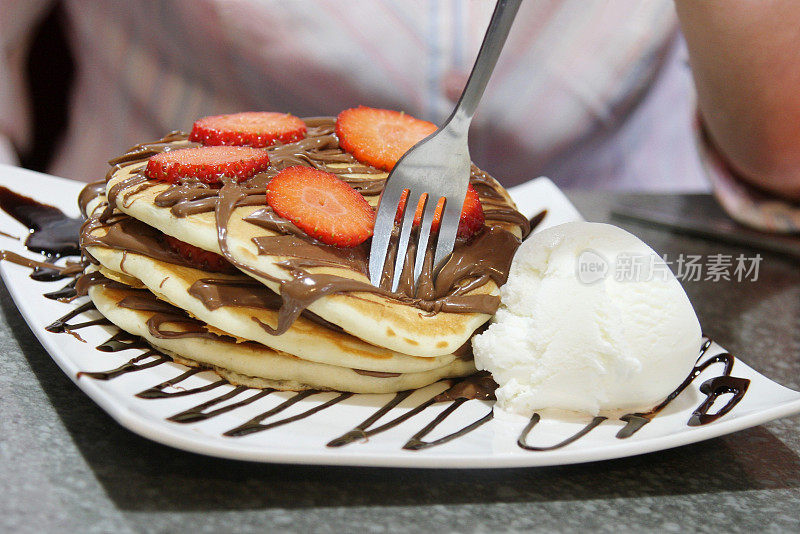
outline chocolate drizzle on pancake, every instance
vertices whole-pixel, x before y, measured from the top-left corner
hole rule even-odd
[[[148,290],[127,289],[127,291],[135,294],[125,297],[116,304],[121,308],[152,313],[146,322],[149,332],[154,337],[160,339],[177,339],[190,337],[229,341],[235,341],[232,337],[219,335],[208,331],[205,323],[191,317],[183,310],[157,298]],[[179,329],[169,328],[165,325],[179,325]]]
[[[212,311],[227,306],[245,307],[277,310],[281,304],[281,298],[258,281],[249,278],[227,279],[220,279],[206,278],[195,281],[188,289],[188,294],[201,301],[206,308]]]
[[[281,297],[256,280],[242,277],[237,279],[217,279],[207,278],[198,280],[189,287],[188,294],[201,301],[206,308],[212,311],[227,306],[243,307],[256,309],[279,310],[283,301]],[[338,326],[329,322],[309,310],[305,310],[300,314],[305,318],[323,327],[338,332],[345,332]],[[253,318],[262,328],[271,328],[255,317]]]
[[[187,179],[172,185],[155,196],[154,203],[180,218],[199,213],[215,213],[219,247],[224,257],[236,267],[260,279],[279,285],[282,301],[277,328],[265,327],[268,332],[278,335],[286,331],[303,310],[322,296],[345,293],[374,293],[433,314],[440,312],[493,314],[499,305],[499,298],[492,295],[468,293],[492,280],[499,285],[504,283],[511,260],[521,240],[500,226],[509,223],[518,227],[523,237],[530,231],[529,221],[510,206],[493,179],[473,166],[471,180],[486,208],[486,228],[471,240],[458,242],[451,260],[435,278],[429,268],[421,281],[419,292],[415,293],[407,277],[396,293],[343,275],[312,273],[313,268],[332,267],[367,276],[368,245],[347,249],[324,245],[307,236],[291,223],[274,213],[265,203],[265,191],[269,180],[282,169],[292,165],[305,165],[336,174],[367,197],[381,194],[385,178],[372,178],[363,175],[379,175],[381,171],[360,163],[350,154],[340,149],[335,135],[333,118],[306,118],[308,130],[306,138],[297,142],[268,148],[271,164],[268,170],[240,183],[226,181],[221,187]],[[143,173],[145,160],[160,151],[195,146],[185,135],[176,132],[158,142],[139,145],[124,156],[111,161],[113,167],[107,178],[124,167],[135,166],[129,176],[108,189],[108,206],[100,219],[112,217],[110,210],[116,205],[126,206],[135,193],[160,183],[146,178]],[[236,261],[229,252],[227,243],[228,223],[235,209],[244,206],[262,206],[243,220],[270,233],[252,239],[259,253],[285,259],[278,264],[287,272],[287,277],[277,277]],[[85,244],[100,244],[103,238],[94,237],[95,241],[87,240]],[[153,257],[153,253],[140,248],[139,252]]]
[[[156,260],[183,266],[197,268],[164,243],[163,233],[154,228],[126,215],[117,214],[105,220],[98,218],[91,217],[84,226],[81,243],[83,247],[92,246],[101,246],[127,252],[142,254]],[[99,235],[104,231],[105,235]]]

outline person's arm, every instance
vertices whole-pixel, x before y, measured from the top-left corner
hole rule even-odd
[[[712,142],[741,178],[767,191],[791,200],[800,200],[800,0],[675,0],[681,27],[687,43],[698,97],[699,112]]]

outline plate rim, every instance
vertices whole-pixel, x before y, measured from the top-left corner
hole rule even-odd
[[[399,449],[395,452],[371,451],[366,455],[357,453],[357,449],[339,449],[317,453],[265,448],[261,445],[244,442],[233,442],[229,445],[200,433],[187,432],[190,427],[156,423],[125,402],[120,403],[118,398],[96,381],[79,378],[77,365],[59,345],[60,334],[51,333],[37,327],[22,287],[12,282],[12,269],[29,270],[24,267],[0,261],[0,275],[16,306],[29,328],[51,358],[76,386],[120,425],[137,434],[158,443],[194,453],[235,460],[303,465],[324,465],[401,468],[468,469],[520,468],[575,464],[629,457],[691,444],[756,426],[775,419],[800,412],[800,393],[785,387],[759,373],[737,357],[736,366],[741,365],[756,375],[785,390],[788,398],[772,406],[732,419],[725,419],[668,436],[658,436],[627,442],[620,442],[578,451],[569,448],[524,456],[496,451],[489,454],[471,454],[423,455],[418,452]],[[0,183],[14,189],[7,179],[7,173],[22,173],[38,180],[53,181],[63,187],[74,188],[76,197],[83,183],[12,166],[0,164]],[[528,190],[534,186],[555,190],[574,209],[571,203],[553,183],[545,178],[538,178],[521,185]],[[76,207],[66,213],[77,214]],[[713,347],[725,350],[714,342]],[[48,203],[60,203],[47,198]]]

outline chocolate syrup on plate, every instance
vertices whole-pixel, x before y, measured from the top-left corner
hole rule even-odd
[[[77,264],[69,264],[65,266],[55,266],[55,261],[64,256],[75,256],[80,254],[79,240],[80,228],[83,223],[83,217],[75,218],[69,217],[56,207],[42,203],[13,191],[6,187],[0,185],[0,208],[12,217],[28,227],[29,233],[24,242],[28,249],[45,255],[44,261],[33,260],[10,251],[0,251],[0,259],[32,268],[31,278],[40,281],[52,281],[75,275],[83,268]],[[7,236],[11,234],[2,233]]]
[[[469,399],[460,398],[455,400],[432,421],[421,430],[411,437],[402,448],[408,450],[419,450],[443,444],[466,434],[486,423],[493,418],[493,411],[490,409],[489,413],[478,420],[453,433],[433,441],[427,442],[422,439],[451,414],[462,404]]]
[[[66,216],[61,210],[53,206],[41,203],[29,197],[17,193],[4,186],[0,186],[0,209],[28,227],[31,232],[25,240],[25,246],[31,251],[58,256],[79,255],[80,250],[78,241],[83,218],[74,218]]]
[[[694,411],[687,423],[688,426],[697,426],[711,423],[732,410],[744,396],[751,381],[747,379],[730,376],[735,358],[729,353],[722,353],[702,360],[713,342],[708,338],[701,347],[698,362],[684,381],[659,404],[647,412],[628,413],[618,418],[627,424],[615,435],[619,439],[627,439],[635,434],[673,401],[702,373],[714,364],[723,364],[723,374],[705,381],[699,387],[700,392],[706,395],[706,399]],[[605,421],[607,417],[600,416],[592,418],[590,422],[575,434],[554,445],[542,447],[531,446],[527,441],[529,433],[539,422],[541,418],[540,414],[534,413],[518,439],[518,445],[523,449],[535,451],[545,451],[554,450],[569,445],[584,436]],[[714,414],[707,413],[718,397],[727,393],[733,394],[730,399]]]
[[[541,419],[540,414],[534,413],[529,422],[523,430],[517,442],[518,446],[524,449],[532,451],[550,451],[564,447],[576,441],[587,434],[596,427],[608,418],[600,416],[593,417],[591,421],[584,427],[576,433],[569,437],[554,445],[537,447],[529,445],[527,441],[528,434]]]
[[[199,373],[205,370],[198,367],[192,368],[174,378],[142,391],[134,395],[139,398],[148,399],[175,398],[200,393],[211,390],[228,383],[226,380],[222,379],[197,387],[189,389],[181,388],[178,391],[170,392],[164,390],[171,387],[174,388],[178,384]]]
[[[423,411],[437,402],[451,402],[452,409],[441,414],[434,421],[412,437],[404,447],[410,450],[415,450],[441,444],[463,435],[477,428],[492,418],[492,413],[455,433],[430,443],[422,442],[422,438],[429,433],[448,416],[461,404],[468,400],[494,400],[494,393],[497,385],[488,373],[482,372],[463,379],[450,380],[451,386],[443,392],[421,403],[414,408],[375,428],[369,428],[376,422],[413,393],[413,391],[398,392],[393,399],[388,402],[369,417],[350,431],[330,441],[327,447],[340,447],[359,440],[365,440],[372,436],[393,428]]]
[[[87,302],[72,310],[45,327],[45,330],[52,333],[69,333],[75,337],[80,341],[85,341],[74,331],[91,326],[112,324],[106,318],[102,317],[98,319],[72,324],[67,323],[69,320],[87,311],[95,309],[93,302]]]
[[[183,411],[167,418],[168,421],[179,423],[194,423],[204,421],[211,418],[231,411],[237,408],[248,405],[270,394],[275,390],[269,388],[260,390],[243,386],[235,386],[232,390],[220,396]],[[240,401],[211,411],[206,411],[210,408],[240,395],[249,391],[256,391],[255,394]]]
[[[122,330],[121,330],[110,338],[96,347],[96,350],[103,352],[117,352],[130,349],[147,347],[147,344],[140,338]]]
[[[73,280],[63,287],[61,289],[46,293],[43,294],[44,297],[53,300],[67,301],[77,296],[77,293],[75,289],[75,286],[77,279],[73,279]]]
[[[299,414],[266,424],[263,421],[283,411],[298,402],[312,395],[318,394],[321,392],[310,390],[297,393],[279,405],[255,417],[243,424],[222,434],[225,436],[234,437],[239,437],[281,426],[310,416],[352,396],[353,393],[344,392],[325,402],[309,409]]]
[[[100,380],[109,380],[128,373],[139,371],[151,368],[171,361],[171,358],[161,354],[154,350],[150,350],[140,355],[135,357],[118,367],[108,371],[86,372],[80,372],[76,374],[78,378],[85,376]],[[151,357],[155,358],[149,361],[142,361]]]
[[[700,374],[712,365],[720,363],[724,366],[722,375],[704,382],[699,389],[708,398],[695,411],[687,424],[691,427],[709,423],[729,412],[743,397],[749,385],[749,380],[730,376],[735,358],[729,353],[721,353],[700,362],[712,343],[708,338],[701,347],[698,362],[692,370],[689,376],[663,401],[648,412],[626,414],[619,418],[628,424],[617,433],[616,437],[622,439],[630,437],[648,423],[661,411],[683,392]],[[733,393],[733,395],[723,407],[716,414],[707,414],[709,410],[718,396],[725,393]]]

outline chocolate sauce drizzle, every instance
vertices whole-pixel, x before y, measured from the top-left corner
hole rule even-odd
[[[77,293],[75,289],[75,286],[77,279],[74,279],[65,286],[58,290],[42,294],[44,297],[49,299],[54,300],[66,301],[73,298],[77,296]]]
[[[272,389],[260,389],[250,388],[246,386],[235,386],[232,390],[222,395],[176,414],[167,418],[168,421],[185,424],[203,421],[228,412],[240,407],[250,404],[270,394],[276,390]],[[248,391],[256,391],[257,393],[243,400],[208,412],[207,409],[231,399]]]
[[[253,418],[247,422],[235,428],[223,433],[224,436],[235,437],[239,437],[267,430],[299,420],[303,419],[346,399],[352,396],[353,393],[344,392],[321,404],[296,415],[266,424],[261,423],[266,419],[281,412],[300,401],[312,395],[319,394],[318,391],[309,390],[297,393],[277,406]]]
[[[144,353],[135,357],[118,367],[108,371],[104,371],[86,372],[82,371],[77,373],[77,378],[85,376],[99,380],[109,380],[128,373],[144,370],[173,361],[169,357],[159,353],[154,350],[149,350]],[[141,363],[138,363],[150,357],[155,359]]]
[[[423,439],[462,405],[471,400],[492,400],[495,384],[488,374],[480,373],[471,377],[454,381],[450,388],[377,427],[370,428],[410,396],[414,391],[399,392],[389,401],[350,431],[328,442],[327,446],[334,448],[364,440],[397,426],[439,402],[450,402],[448,406],[403,445],[405,450],[420,450],[444,444],[468,433],[493,419],[493,411],[457,431],[432,441]],[[723,375],[707,380],[699,389],[708,397],[694,413],[688,424],[692,426],[707,424],[728,413],[741,399],[747,390],[748,380],[730,376],[734,359],[729,353],[722,353],[699,363],[683,384],[657,407],[645,414],[628,414],[619,418],[624,421],[641,420],[649,421],[681,393],[698,376],[712,364],[724,363]],[[237,386],[226,393],[169,417],[168,421],[185,424],[201,422],[253,403],[271,394],[277,390]],[[265,420],[278,414],[310,396],[326,393],[312,390],[297,393],[247,422],[223,433],[226,437],[240,437],[263,431],[304,419],[351,397],[353,393],[341,393],[322,403],[296,415],[264,424]],[[145,399],[160,399],[182,397],[209,391],[228,383],[221,379],[198,387],[172,392],[163,391],[203,371],[194,367],[173,378],[140,392],[137,397]],[[102,372],[82,372],[78,375],[107,380],[124,374],[146,369],[172,360],[150,349],[113,370]],[[536,412],[523,430],[517,442],[521,448],[532,451],[551,451],[572,444],[608,419],[601,416],[595,417],[578,432],[551,446],[532,446],[527,441],[531,431],[542,419]],[[113,350],[124,350],[137,345],[135,338],[118,334],[97,348],[101,350],[113,344]],[[734,397],[714,414],[707,414],[716,397],[725,393],[733,393]],[[210,408],[242,395],[249,391],[257,392],[237,402],[212,410]],[[631,422],[616,437],[623,439],[632,436],[642,425],[634,429]],[[711,344],[710,340],[705,342],[701,351],[701,358]],[[149,357],[155,357],[150,361],[139,363]]]
[[[700,426],[714,421],[726,414],[742,399],[748,388],[750,381],[746,379],[725,375],[704,382],[699,388],[701,393],[705,394],[707,398],[695,411],[687,424],[690,426]],[[719,396],[728,393],[733,395],[723,407],[713,414],[709,414],[708,411]]]
[[[627,423],[617,434],[617,438],[624,439],[630,437],[647,424],[661,411],[683,392],[702,372],[712,365],[722,362],[724,366],[722,375],[704,382],[699,389],[708,398],[695,411],[687,424],[692,427],[712,422],[730,411],[743,397],[749,385],[749,380],[730,376],[735,358],[731,354],[726,352],[711,357],[701,363],[697,363],[688,377],[663,401],[648,412],[640,412],[623,415],[619,419]],[[718,396],[727,393],[733,393],[733,397],[715,414],[707,414],[709,410]],[[711,340],[707,339],[701,347],[698,362],[702,359],[712,344]]]
[[[527,437],[529,433],[533,428],[540,421],[541,417],[538,413],[534,413],[529,422],[523,430],[517,442],[518,446],[524,449],[532,451],[549,451],[561,448],[570,444],[576,441],[587,434],[596,427],[608,418],[599,416],[594,417],[586,426],[576,433],[560,442],[551,446],[538,447],[532,446],[527,443]]]
[[[152,399],[173,398],[186,396],[211,390],[229,383],[226,380],[222,379],[200,386],[189,389],[182,389],[172,392],[164,391],[170,387],[174,387],[178,384],[205,370],[199,367],[197,368],[191,368],[183,373],[174,378],[170,379],[136,394],[136,397],[144,399]]]
[[[116,334],[115,334],[107,340],[96,347],[97,351],[110,353],[117,352],[124,350],[147,347],[147,345],[142,339],[123,330],[121,330]]]
[[[462,405],[471,400],[493,400],[496,384],[487,373],[479,373],[465,379],[452,380],[448,389],[377,427],[371,427],[410,396],[414,391],[399,392],[389,401],[350,431],[328,442],[327,446],[333,448],[364,440],[397,426],[439,402],[451,403],[403,445],[404,450],[420,450],[444,444],[473,431],[493,419],[493,411],[457,431],[432,441],[423,439]],[[701,348],[698,363],[684,382],[661,403],[648,412],[623,415],[620,419],[628,424],[617,433],[617,438],[624,439],[633,435],[683,392],[696,378],[712,365],[719,363],[724,366],[722,375],[705,381],[699,389],[707,398],[694,412],[687,424],[693,426],[708,424],[730,412],[746,393],[750,380],[730,376],[735,358],[729,353],[718,354],[700,362],[711,345],[711,340],[706,340]],[[167,418],[171,422],[186,424],[201,422],[253,403],[277,391],[269,388],[265,389],[236,386],[230,391]],[[265,420],[278,414],[304,399],[324,392],[309,390],[297,393],[276,406],[223,434],[228,437],[240,437],[267,430],[306,418],[351,397],[352,393],[341,393],[327,401],[298,414],[264,424]],[[160,383],[137,394],[141,399],[165,399],[188,396],[212,390],[229,383],[222,379],[193,388],[170,392],[164,391],[203,371],[199,368],[192,368],[169,380]],[[144,352],[115,368],[107,371],[79,372],[78,377],[84,376],[101,380],[109,380],[122,375],[147,369],[173,361],[168,357],[148,347]],[[533,446],[528,443],[528,436],[542,418],[536,412],[519,436],[518,445],[525,450],[542,452],[555,450],[574,443],[605,421],[607,417],[595,417],[579,431],[554,445],[548,446]],[[66,332],[98,323],[94,320],[71,325],[67,321],[95,308],[90,301],[75,308],[49,325],[48,330],[52,332]],[[148,346],[141,339],[121,331],[96,347],[98,351],[113,352]],[[147,298],[127,304],[138,309],[157,310],[169,316],[174,312]],[[713,414],[707,413],[718,396],[727,393],[733,394],[723,407]],[[253,395],[213,410],[208,409],[249,392],[256,391]],[[99,283],[103,277],[93,276],[92,283]]]
[[[730,376],[735,358],[729,353],[720,353],[700,362],[713,342],[708,338],[701,347],[698,362],[684,381],[658,405],[649,411],[626,414],[618,418],[627,424],[617,432],[616,439],[628,439],[650,422],[660,412],[674,400],[704,371],[712,365],[720,363],[724,365],[723,374],[705,381],[698,389],[707,397],[693,413],[686,425],[697,426],[711,423],[731,411],[744,396],[751,380]],[[534,451],[545,451],[554,450],[569,445],[587,434],[608,418],[600,416],[595,417],[578,432],[553,446],[535,447],[527,444],[527,438],[531,430],[537,425],[541,418],[538,413],[534,413],[518,439],[518,445],[524,449]],[[715,413],[711,414],[707,413],[718,397],[724,394],[732,394],[731,398]]]
[[[417,433],[411,437],[408,441],[402,448],[408,450],[420,450],[446,443],[466,434],[476,429],[489,421],[493,418],[493,411],[490,409],[489,413],[476,421],[455,432],[433,441],[427,442],[421,439],[428,434],[451,414],[462,404],[469,399],[464,398],[460,398],[455,400],[447,407],[430,423]]]
[[[340,447],[358,440],[365,440],[372,436],[395,427],[403,422],[420,413],[430,406],[438,402],[448,402],[460,404],[467,400],[494,400],[494,393],[497,385],[488,373],[482,372],[463,379],[458,380],[443,392],[425,401],[414,408],[378,427],[370,430],[371,426],[414,392],[413,390],[400,392],[391,400],[352,430],[330,441],[327,447]],[[422,446],[414,447],[426,435],[445,419],[452,410],[434,422],[433,426],[427,427],[413,437],[406,445],[412,444],[411,450],[433,446],[427,443]],[[464,428],[459,431],[433,443],[438,445],[474,430],[492,418],[491,414]]]
[[[106,325],[111,324],[109,320],[103,317],[98,319],[83,322],[75,324],[69,324],[68,321],[85,312],[96,308],[92,302],[87,302],[72,310],[45,327],[45,330],[52,333],[69,333],[81,341],[84,341],[80,336],[74,333],[74,331],[91,326],[100,325]]]
[[[409,412],[374,430],[368,430],[373,424],[408,397],[414,392],[411,390],[398,392],[393,399],[388,402],[369,417],[360,423],[353,429],[343,435],[336,438],[327,443],[327,447],[338,447],[346,445],[357,440],[367,440],[370,436],[378,433],[395,426],[403,421],[420,412],[426,407],[433,403],[430,401],[426,402]]]

